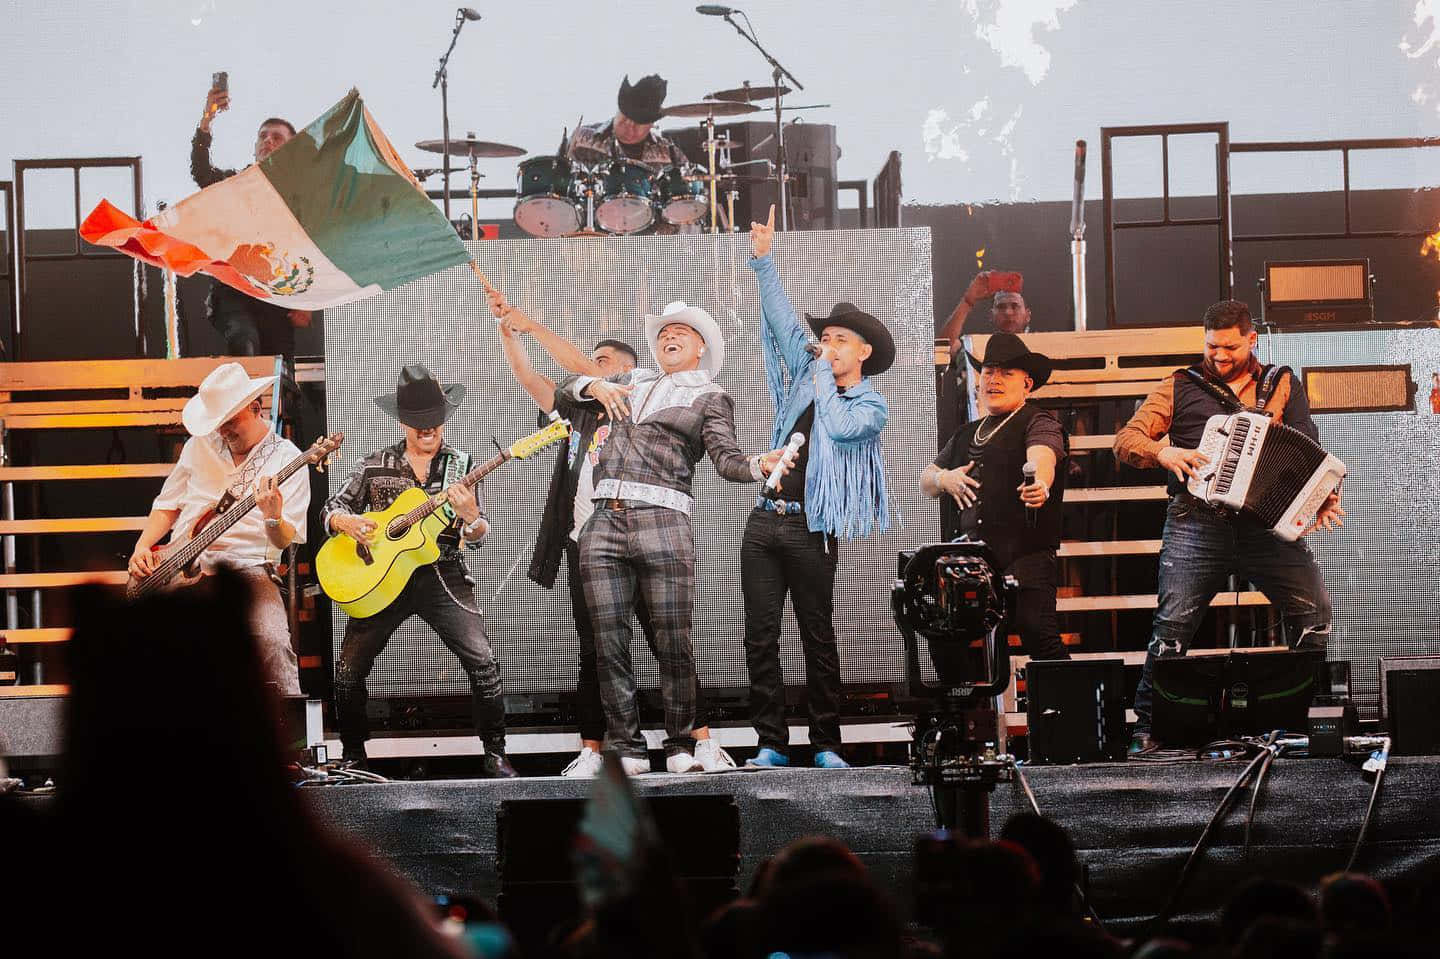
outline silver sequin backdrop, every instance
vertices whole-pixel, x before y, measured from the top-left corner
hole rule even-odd
[[[882,437],[892,494],[905,528],[867,540],[842,543],[835,616],[845,682],[903,682],[902,643],[889,612],[889,585],[894,576],[897,549],[935,538],[939,511],[917,493],[918,476],[935,455],[931,241],[928,229],[781,233],[775,243],[776,264],[797,311],[824,314],[838,300],[850,300],[890,325],[899,353],[894,367],[874,381],[890,402],[890,422]],[[768,450],[773,413],[760,352],[758,295],[746,236],[685,236],[483,242],[470,245],[482,270],[517,306],[584,349],[611,336],[632,343],[645,365],[655,365],[642,337],[642,316],[678,299],[708,309],[724,330],[727,356],[719,381],[735,399],[739,440],[747,452]],[[493,452],[492,436],[505,445],[535,429],[536,406],[511,377],[479,284],[468,268],[459,267],[325,315],[328,429],[346,432],[344,454],[329,474],[332,493],[363,454],[400,438],[400,428],[374,405],[373,396],[393,391],[398,371],[406,363],[423,362],[443,381],[465,383],[468,397],[447,428],[446,440],[482,460]],[[507,463],[483,484],[492,532],[486,545],[468,558],[507,692],[572,690],[577,672],[577,648],[563,566],[555,589],[544,591],[525,577],[555,456],[553,449],[527,461]],[[743,527],[759,486],[722,482],[706,459],[697,467],[695,524],[698,561],[694,640],[702,685],[747,687],[738,554]],[[428,627],[414,618],[397,631],[369,679],[371,696],[459,695],[469,690],[459,665]],[[787,683],[804,681],[798,636],[788,606],[781,655]],[[633,650],[641,686],[658,684],[653,660],[637,628]],[[533,365],[553,377],[563,375],[536,344],[527,340]],[[346,618],[337,608],[333,640],[337,653]]]

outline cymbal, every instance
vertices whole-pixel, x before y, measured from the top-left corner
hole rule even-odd
[[[778,87],[769,86],[761,87],[753,87],[746,84],[741,87],[707,94],[706,98],[712,100],[747,102],[770,99],[792,93],[791,89],[782,85]]]
[[[501,143],[481,141],[471,135],[464,138],[451,138],[449,142],[449,151],[452,156],[473,156],[477,158],[498,158],[522,156],[528,152],[525,148]],[[444,138],[418,141],[415,145],[418,149],[434,153],[445,153],[445,143]]]
[[[761,111],[761,107],[747,103],[722,100],[706,100],[701,102],[671,105],[664,108],[663,114],[669,116],[692,118],[735,116]]]

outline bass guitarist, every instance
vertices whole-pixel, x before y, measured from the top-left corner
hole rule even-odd
[[[300,694],[297,657],[292,647],[286,608],[270,571],[286,546],[305,542],[306,515],[310,499],[309,477],[302,468],[277,485],[274,475],[300,453],[290,441],[277,435],[262,414],[261,396],[273,387],[275,376],[251,379],[239,362],[220,365],[208,375],[182,410],[182,422],[190,436],[154,504],[128,563],[128,571],[137,581],[147,578],[159,567],[162,555],[153,548],[172,530],[191,531],[225,496],[240,500],[254,490],[256,506],[219,537],[198,559],[202,574],[222,564],[232,567],[250,583],[254,598],[250,615],[268,681],[283,695]]]
[[[367,761],[365,746],[368,734],[366,681],[376,659],[398,627],[412,615],[419,615],[458,658],[470,682],[474,727],[485,748],[481,771],[488,778],[514,778],[517,774],[505,756],[505,722],[500,673],[460,550],[482,545],[490,529],[479,493],[459,480],[470,470],[470,457],[444,443],[444,424],[459,406],[466,391],[462,384],[441,385],[424,365],[414,364],[403,368],[394,394],[376,397],[375,403],[404,427],[404,439],[365,456],[338,493],[326,503],[320,519],[325,530],[368,545],[376,541],[375,522],[358,514],[384,510],[404,491],[417,486],[432,495],[445,491],[451,516],[449,526],[439,537],[440,559],[417,570],[392,604],[370,617],[348,619],[334,678],[336,706],[345,760],[363,768]]]

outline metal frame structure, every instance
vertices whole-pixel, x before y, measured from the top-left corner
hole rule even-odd
[[[1220,300],[1230,298],[1233,287],[1229,158],[1232,149],[1229,139],[1228,122],[1210,123],[1166,124],[1101,128],[1103,230],[1105,242],[1105,273],[1107,321],[1110,328],[1117,328],[1116,262],[1115,247],[1116,231],[1124,229],[1150,229],[1192,226],[1216,226],[1218,234]],[[1159,220],[1116,221],[1114,207],[1112,142],[1115,138],[1160,137],[1162,153],[1162,214]],[[1216,215],[1211,217],[1178,218],[1170,216],[1169,137],[1174,136],[1211,134],[1218,138],[1216,153]]]
[[[55,158],[14,161],[16,274],[18,279],[16,307],[11,320],[13,360],[23,356],[22,342],[27,288],[28,263],[33,260],[77,261],[125,256],[117,251],[98,248],[87,250],[77,235],[83,214],[81,210],[80,170],[87,169],[122,167],[131,169],[133,182],[133,207],[138,218],[143,218],[143,200],[141,158],[137,156],[125,157],[71,158]],[[31,170],[71,169],[73,176],[75,245],[73,253],[33,254],[27,251],[25,216],[25,174]],[[143,326],[137,314],[135,320],[136,356],[145,356],[146,348]]]
[[[881,228],[897,228],[901,226],[902,212],[901,153],[892,150],[873,182],[873,195],[875,215],[874,226]]]
[[[4,258],[0,266],[0,273],[5,285],[5,301],[8,305],[8,316],[7,323],[13,328],[18,313],[17,282],[14,255],[16,242],[14,185],[11,180],[0,181],[0,194],[4,194],[3,207],[5,241],[0,246],[0,257]],[[7,355],[0,358],[7,359],[12,358]]]
[[[1371,150],[1440,147],[1440,137],[1420,138],[1360,139],[1355,140],[1238,142],[1230,144],[1229,153],[1337,152],[1341,154],[1342,176],[1342,192],[1344,200],[1344,231],[1328,233],[1260,234],[1233,235],[1230,243],[1309,240],[1388,239],[1421,238],[1430,234],[1431,230],[1402,230],[1356,231],[1352,229],[1350,169],[1350,152],[1357,150]]]

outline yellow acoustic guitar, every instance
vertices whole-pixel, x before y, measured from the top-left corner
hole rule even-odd
[[[362,514],[376,525],[376,540],[368,546],[344,534],[331,536],[316,553],[316,572],[323,591],[353,618],[369,618],[389,606],[404,588],[415,569],[439,559],[438,537],[449,525],[438,510],[448,502],[444,491],[432,496],[416,486],[401,493],[387,509]],[[524,459],[570,436],[570,423],[561,418],[503,450],[462,477],[460,481],[472,487],[509,459]]]

